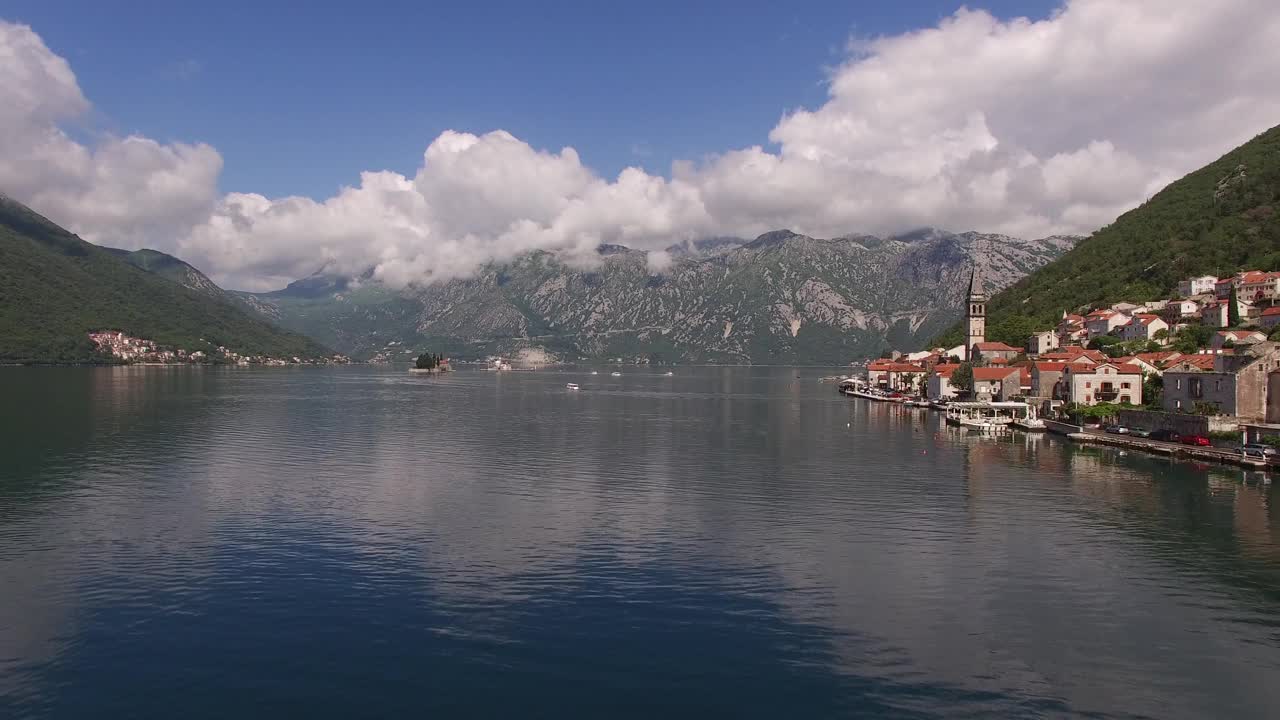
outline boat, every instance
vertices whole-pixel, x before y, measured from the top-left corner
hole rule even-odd
[[[593,369],[590,374],[594,376],[597,375],[598,375],[598,371],[594,371]]]
[[[611,376],[616,377],[620,377],[621,375],[621,373],[616,371],[611,373]]]
[[[671,371],[669,371],[664,374],[666,376],[672,376],[675,374]]]
[[[574,383],[566,383],[566,389],[570,390],[575,391],[580,389],[578,384]]]

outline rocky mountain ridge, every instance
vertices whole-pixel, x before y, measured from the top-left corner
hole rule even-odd
[[[647,252],[616,246],[602,247],[594,265],[575,268],[548,252],[532,252],[508,263],[483,266],[470,278],[397,291],[379,284],[370,277],[348,278],[317,274],[273,293],[237,294],[251,306],[287,328],[302,332],[355,357],[428,348],[466,358],[541,348],[564,358],[645,358],[660,362],[780,363],[843,364],[889,347],[918,347],[957,319],[969,269],[979,266],[991,291],[1004,288],[1068,250],[1077,238],[1060,236],[1028,241],[1000,235],[923,230],[887,238],[859,234],[821,240],[782,229],[752,239],[716,238],[668,247],[669,265],[655,273]]]

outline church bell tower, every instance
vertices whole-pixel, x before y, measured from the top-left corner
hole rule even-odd
[[[967,299],[966,326],[967,333],[966,352],[966,359],[972,361],[976,356],[976,345],[985,341],[985,314],[986,297],[979,271],[975,265],[970,278]]]

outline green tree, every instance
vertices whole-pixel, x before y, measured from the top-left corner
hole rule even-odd
[[[1146,406],[1157,409],[1162,407],[1163,377],[1155,373],[1144,373],[1144,377],[1142,391],[1143,400]]]
[[[1211,329],[1201,324],[1194,323],[1184,327],[1177,335],[1172,346],[1174,350],[1184,354],[1194,354],[1208,345],[1212,335]]]
[[[964,362],[954,371],[950,379],[950,384],[957,389],[967,393],[973,391],[974,382],[973,369],[972,364],[968,362]]]
[[[420,370],[431,370],[436,369],[439,365],[439,360],[438,356],[428,353],[422,353],[416,360],[415,367]]]
[[[1237,290],[1234,284],[1233,284],[1229,294],[1228,305],[1228,323],[1229,327],[1239,327],[1241,320],[1239,310],[1237,294]]]
[[[1122,342],[1120,338],[1110,335],[1100,335],[1090,340],[1087,346],[1090,349],[1105,351],[1112,346],[1118,345]]]

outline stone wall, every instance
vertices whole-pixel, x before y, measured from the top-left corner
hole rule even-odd
[[[1148,430],[1169,429],[1183,435],[1193,434],[1206,435],[1212,432],[1238,432],[1242,418],[1227,416],[1208,416],[1140,410],[1120,410],[1117,414],[1117,423],[1130,428]]]

